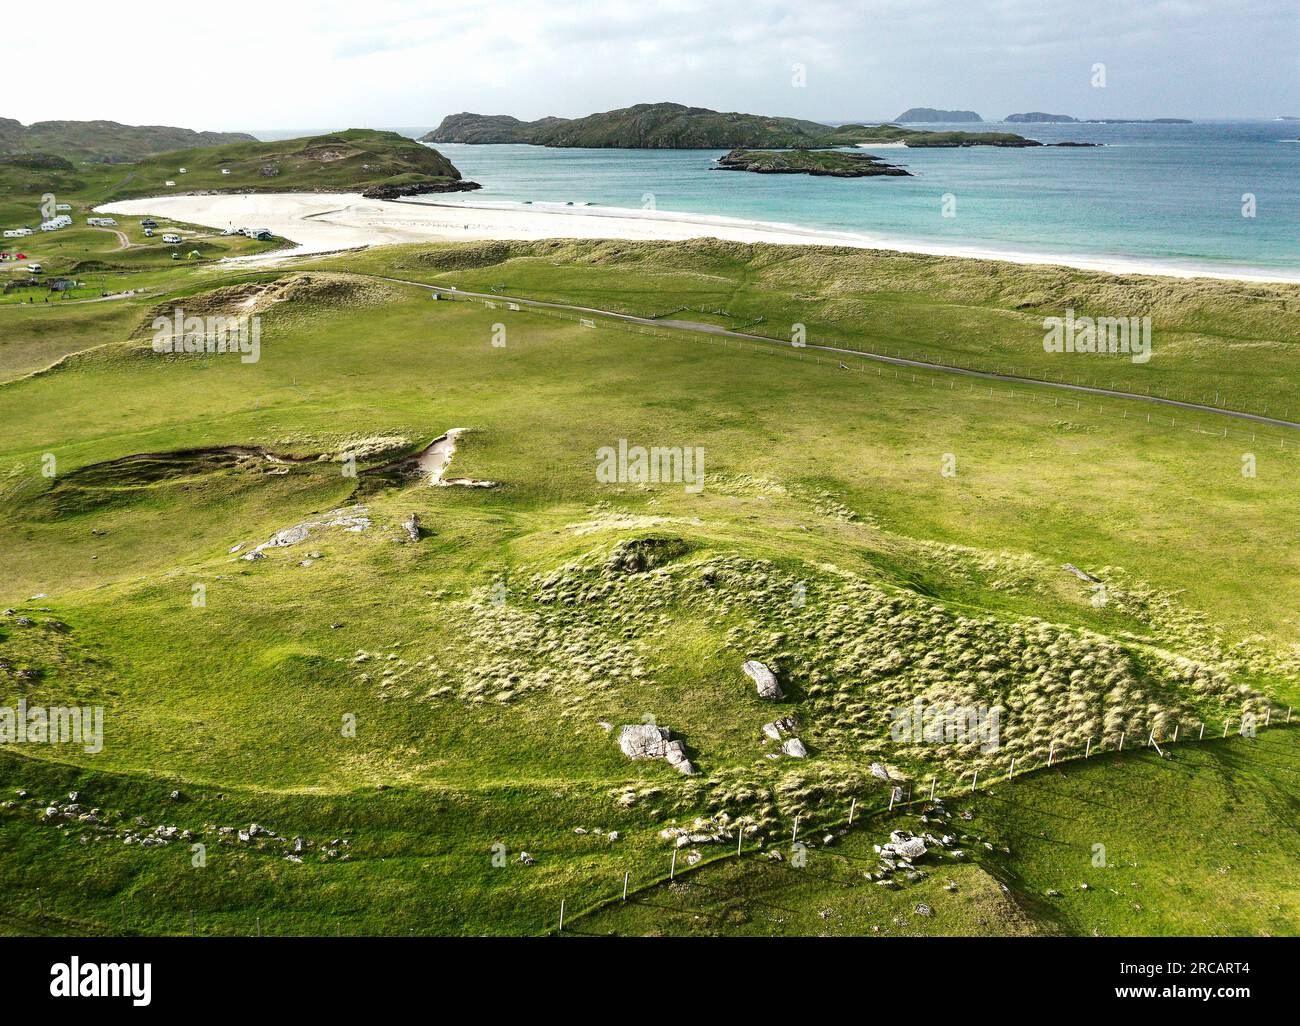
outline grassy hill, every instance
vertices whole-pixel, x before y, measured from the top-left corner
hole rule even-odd
[[[1027,361],[1043,351],[1035,306],[1098,292],[1098,275],[872,254],[700,242],[675,245],[555,242],[383,248],[235,278],[193,267],[104,321],[103,304],[66,308],[44,330],[59,337],[82,310],[81,354],[0,387],[0,606],[0,671],[9,701],[104,707],[104,746],[10,745],[0,755],[0,915],[17,930],[173,933],[281,933],[533,933],[550,929],[562,898],[575,909],[665,874],[678,830],[722,837],[684,845],[679,863],[733,849],[739,822],[750,851],[780,845],[794,824],[834,831],[852,797],[873,811],[886,791],[871,763],[920,788],[934,775],[941,793],[1058,755],[1074,774],[1086,741],[1137,769],[1033,799],[1036,775],[1015,781],[1007,817],[983,797],[963,832],[1011,849],[1008,861],[979,856],[957,883],[980,907],[958,915],[932,873],[935,931],[988,922],[1012,932],[1282,931],[1296,900],[1280,854],[1293,848],[1294,803],[1279,788],[1296,766],[1277,729],[1217,760],[1190,739],[1198,724],[1280,715],[1300,697],[1295,610],[1300,599],[1293,441],[1200,414],[1173,426],[1143,419],[1149,405],[1115,398],[1061,405],[1035,386],[958,384],[953,376],[683,333],[671,320],[705,320],[785,335],[793,316],[873,348],[898,337]],[[1229,365],[1280,388],[1255,360],[1263,348],[1291,381],[1287,290],[1115,278],[1110,286],[1159,300],[1168,322],[1190,331],[1211,311],[1220,348],[1176,347],[1169,369]],[[202,314],[254,312],[262,318],[261,359],[153,353],[149,325],[178,306]],[[1003,710],[1000,745],[900,742],[890,734],[893,711],[917,699]],[[654,330],[479,302],[431,302],[426,291],[383,276],[655,311],[666,323]],[[620,443],[704,450],[704,488],[601,478],[597,452]],[[1190,877],[1194,902],[1179,911],[1172,884],[1199,853],[1164,836],[1133,852],[1171,793],[1187,794],[1184,839],[1219,822],[1243,851]],[[651,718],[684,741],[697,774],[621,754],[616,729]],[[463,427],[450,475],[496,485],[431,487],[400,464],[451,428]],[[1067,860],[1094,830],[1118,860],[1113,883]],[[1133,758],[1131,738],[1183,731],[1171,763]],[[774,667],[786,698],[765,702],[740,667],[750,657]],[[792,716],[808,756],[779,755],[762,726]],[[811,880],[792,905],[791,931],[816,926],[824,901]],[[1024,904],[1050,887],[1071,895],[1053,915]],[[762,925],[745,909],[715,928],[753,933]],[[0,356],[20,313],[0,307]],[[1259,476],[1241,476],[1241,452],[1258,454]],[[641,919],[605,929],[676,931]],[[845,933],[892,920],[844,917]],[[1093,882],[1097,906],[1066,890]],[[1134,881],[1157,897],[1127,899]]]
[[[671,103],[650,103],[590,115],[576,119],[544,118],[535,122],[523,122],[509,116],[462,113],[446,117],[439,127],[422,137],[422,141],[437,143],[524,143],[556,147],[678,148],[687,149],[737,148],[809,148],[850,145],[860,142],[904,141],[908,145],[950,146],[965,145],[1035,146],[1039,144],[1010,133],[931,133],[889,125],[874,126],[850,125],[836,127],[800,119],[717,111]]]
[[[421,187],[431,191],[465,186],[455,166],[435,150],[393,132],[353,129],[326,135],[270,142],[257,141],[176,151],[147,158],[130,166],[132,178],[118,187],[113,198],[165,194],[170,191],[366,192],[383,187]]]
[[[109,121],[44,121],[25,126],[13,119],[0,118],[0,155],[35,151],[55,154],[70,160],[103,163],[126,163],[151,155],[177,149],[204,147],[244,141],[255,141],[252,135],[236,132],[199,132],[188,129],[163,126],[131,126]]]

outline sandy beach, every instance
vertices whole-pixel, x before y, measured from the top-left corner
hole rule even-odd
[[[1263,282],[1300,281],[1300,272],[1224,271],[1174,262],[1016,251],[892,239],[860,233],[827,231],[792,225],[668,211],[592,207],[562,207],[498,203],[449,203],[369,200],[358,194],[281,194],[176,195],[115,202],[98,207],[96,212],[113,215],[161,217],[212,228],[243,227],[265,228],[296,243],[296,248],[262,256],[233,258],[231,262],[276,263],[299,256],[371,246],[430,241],[533,240],[552,238],[611,239],[675,241],[705,237],[752,243],[831,245],[1034,264],[1049,264],[1120,274],[1147,274]]]

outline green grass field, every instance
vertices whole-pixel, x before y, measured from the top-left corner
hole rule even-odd
[[[564,899],[581,911],[615,892],[624,872],[647,885],[665,872],[672,845],[660,832],[702,818],[734,847],[737,823],[751,846],[779,844],[794,823],[835,824],[854,797],[873,810],[884,793],[869,764],[958,793],[975,769],[986,777],[1099,748],[1097,763],[1030,775],[979,798],[974,828],[1012,853],[962,865],[952,893],[935,874],[917,885],[936,915],[916,924],[909,893],[795,878],[759,856],[691,872],[688,891],[640,891],[637,904],[574,921],[580,931],[647,932],[1285,932],[1294,919],[1295,735],[1176,746],[1171,761],[1113,752],[1122,739],[1284,715],[1300,696],[1295,484],[1300,438],[1204,413],[1147,419],[1140,400],[1063,400],[1033,385],[984,385],[796,351],[467,302],[438,302],[388,276],[733,326],[782,339],[800,317],[814,340],[877,352],[897,341],[948,362],[1116,380],[1140,391],[1222,377],[1261,404],[1285,403],[1294,385],[1294,289],[1137,280],[1114,285],[1186,342],[1143,366],[1113,358],[1058,371],[1041,349],[1042,312],[1089,295],[1096,276],[1029,268],[1020,279],[957,261],[710,244],[541,243],[383,249],[235,278],[215,266],[153,269],[147,296],[44,310],[0,307],[0,604],[0,704],[103,706],[104,748],[26,743],[0,752],[0,830],[7,930],[32,932],[265,933],[541,933]],[[261,356],[155,354],[149,321],[174,305],[212,312],[261,311]],[[891,711],[916,699],[1002,709],[1000,748],[891,740]],[[620,443],[703,449],[704,487],[600,480],[597,452]],[[435,487],[382,468],[454,428],[465,428],[449,471],[496,487]],[[652,717],[684,741],[696,775],[620,754],[616,729]],[[1051,841],[1107,844],[1123,862],[1082,901],[1069,889],[1092,879]],[[793,714],[809,757],[772,757],[763,722]],[[774,666],[787,695],[774,709],[740,670],[751,656]],[[1248,848],[1221,882],[1204,854],[1226,833]],[[253,547],[302,522],[309,537],[243,560]],[[870,855],[875,819],[831,848]],[[743,897],[752,892],[792,910],[778,923]],[[324,524],[355,506],[364,530]],[[193,835],[141,846],[162,825]],[[1118,787],[1136,805],[1123,814],[1108,805]],[[410,542],[401,522],[418,513],[422,537]],[[1061,569],[1067,562],[1095,576],[1101,589]],[[1138,837],[1168,831],[1138,859]],[[238,839],[254,821],[278,835]],[[48,802],[80,806],[41,821]]]

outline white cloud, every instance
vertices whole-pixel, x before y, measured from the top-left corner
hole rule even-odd
[[[216,8],[146,0],[131,4],[129,17],[107,18],[102,5],[76,0],[60,5],[49,34],[55,49],[12,38],[0,53],[8,83],[3,113],[20,119],[99,118],[211,128],[419,126],[460,110],[572,116],[635,102],[668,99],[721,108],[828,118],[890,117],[911,104],[973,108],[991,118],[1020,109],[1054,109],[1086,116],[1221,116],[1296,113],[1300,16],[1292,0],[1250,0],[1230,6],[1195,0],[1164,0],[1144,7],[1125,0],[858,0],[662,0],[658,2],[550,0],[366,1],[228,0]],[[1089,70],[1096,60],[1107,63],[1110,83],[1105,91],[1089,88]],[[789,67],[796,61],[807,67],[807,88],[791,88]]]

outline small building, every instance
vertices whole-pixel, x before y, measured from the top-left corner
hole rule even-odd
[[[52,291],[65,292],[69,291],[77,287],[80,283],[72,279],[63,277],[58,277],[49,280],[48,285]]]

